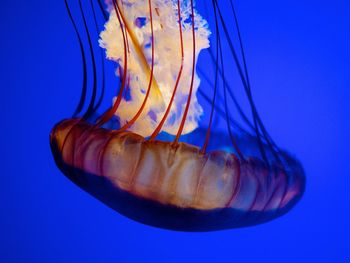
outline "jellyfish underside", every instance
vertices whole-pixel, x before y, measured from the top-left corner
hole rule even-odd
[[[302,196],[305,185],[303,169],[297,160],[276,146],[264,128],[252,100],[243,50],[243,65],[235,62],[252,109],[253,123],[250,122],[239,106],[225,79],[221,45],[219,24],[221,20],[222,32],[232,44],[217,1],[212,1],[217,38],[216,50],[210,52],[216,70],[211,96],[200,90],[195,68],[199,49],[206,49],[206,42],[201,37],[208,37],[209,31],[197,29],[196,24],[206,25],[195,10],[193,1],[167,0],[141,1],[137,4],[132,1],[107,1],[110,20],[119,25],[122,53],[114,55],[119,67],[117,73],[121,80],[121,85],[111,107],[100,116],[94,118],[104,93],[103,85],[100,100],[96,100],[97,86],[95,82],[88,108],[82,117],[78,117],[83,108],[87,88],[84,82],[81,100],[73,117],[62,121],[55,126],[50,135],[50,144],[57,165],[69,179],[113,209],[132,219],[145,224],[168,229],[184,231],[210,231],[254,225],[271,220],[289,211]],[[166,25],[162,23],[161,12],[165,5],[171,10],[178,32],[179,63],[173,63],[170,68],[178,68],[174,72],[171,93],[165,87],[167,78],[159,67],[163,59],[156,58],[158,40],[154,37],[163,35]],[[242,118],[254,132],[249,134],[230,117],[226,96],[231,96]],[[210,118],[206,129],[197,124],[202,110],[196,98],[197,92],[208,102]],[[137,104],[129,103],[130,99],[125,97],[125,91],[139,85],[143,90]],[[226,121],[228,132],[216,131],[212,128],[215,113]],[[140,43],[140,28],[145,28],[145,21],[148,21],[150,45],[143,47]],[[101,43],[109,55],[114,51],[109,49],[108,36],[113,31],[107,21]],[[66,0],[67,9],[81,43],[81,38]],[[221,107],[218,85],[220,79],[224,89]],[[139,16],[130,23],[127,15],[133,12]],[[95,23],[97,27],[94,3],[90,1]],[[187,86],[186,100],[177,99],[185,90]],[[82,6],[79,0],[86,31],[89,35]],[[97,1],[106,21],[108,17],[102,8],[102,3]],[[237,59],[234,47],[230,44],[232,56]],[[143,74],[147,82],[142,82],[141,74],[136,78],[137,73]],[[191,36],[191,49],[185,41]],[[232,1],[229,1],[234,17],[235,13]],[[143,12],[149,10],[141,18],[137,12]],[[183,19],[184,9],[189,19]],[[89,46],[94,61],[93,47]],[[129,111],[130,105],[135,107],[134,111]],[[83,55],[84,68],[87,61]],[[139,91],[132,91],[133,97]],[[183,77],[182,72],[190,73]]]

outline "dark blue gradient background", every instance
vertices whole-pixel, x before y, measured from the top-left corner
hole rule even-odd
[[[50,130],[55,123],[65,117],[70,116],[79,97],[81,78],[81,67],[78,47],[64,8],[63,0],[48,1],[28,0],[0,0],[0,105],[1,109],[0,184],[0,262],[6,263],[15,262],[153,262],[285,262],[350,262],[350,211],[349,137],[350,131],[350,71],[350,2],[345,0],[317,1],[237,0],[237,8],[244,38],[256,102],[265,123],[272,136],[280,145],[296,154],[303,164],[307,175],[307,188],[304,198],[289,214],[269,223],[249,228],[199,234],[174,232],[157,229],[134,222],[118,214],[75,186],[63,176],[55,166],[50,152],[48,138]]]

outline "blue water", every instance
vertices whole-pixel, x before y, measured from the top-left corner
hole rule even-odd
[[[56,167],[50,152],[48,138],[50,130],[55,123],[71,114],[79,98],[81,79],[81,67],[78,47],[62,1],[19,0],[15,1],[1,0],[0,5],[0,18],[1,40],[0,44],[1,136],[0,158],[1,162],[0,201],[0,262],[126,262],[270,262],[350,262],[349,222],[350,218],[349,136],[350,132],[350,76],[349,72],[350,56],[350,3],[344,0],[322,1],[260,1],[254,0],[236,1],[247,53],[256,103],[266,126],[277,143],[295,154],[304,165],[307,178],[307,188],[303,199],[290,213],[272,222],[254,227],[209,233],[185,233],[168,231],[145,226],[121,216],[78,188],[65,178]]]

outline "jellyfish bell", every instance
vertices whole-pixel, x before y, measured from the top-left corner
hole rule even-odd
[[[121,85],[108,110],[96,119],[91,117],[98,112],[94,95],[83,117],[78,117],[83,103],[79,103],[75,116],[60,122],[51,130],[50,143],[56,164],[69,179],[113,209],[130,218],[145,224],[168,229],[186,231],[209,231],[254,225],[271,220],[289,211],[302,196],[305,185],[303,169],[299,162],[288,153],[278,148],[267,133],[253,103],[247,73],[243,74],[246,64],[236,64],[252,110],[253,122],[249,122],[228,86],[225,78],[219,25],[220,19],[223,33],[227,33],[220,8],[216,0],[212,1],[215,17],[216,49],[212,54],[215,67],[215,76],[209,93],[201,91],[201,81],[196,72],[197,59],[201,51],[210,48],[208,22],[197,13],[192,0],[150,0],[146,1],[115,0],[107,2],[108,20],[100,36],[99,45],[106,50],[107,58],[116,62],[118,66],[116,73],[121,80]],[[229,94],[237,110],[254,132],[250,133],[235,122],[231,116],[227,98]],[[227,132],[214,129],[216,113],[227,125]],[[198,94],[202,95],[209,105],[207,110],[199,103]],[[203,128],[200,123],[206,113],[208,118],[207,127]],[[73,25],[77,28],[67,1],[66,3]],[[222,81],[223,93],[218,91],[218,80]],[[96,23],[96,13],[91,0],[94,19]],[[81,102],[86,95],[84,87]],[[84,13],[79,1],[83,20]],[[230,49],[235,59],[235,50]],[[96,95],[96,84],[92,93]],[[79,41],[81,35],[77,29]]]

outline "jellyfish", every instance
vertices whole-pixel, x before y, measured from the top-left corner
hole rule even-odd
[[[257,225],[274,219],[288,212],[302,197],[305,187],[305,175],[301,164],[294,156],[277,146],[267,131],[254,103],[242,39],[233,0],[218,1],[214,0],[203,1],[208,17],[213,17],[212,25],[197,11],[194,0],[108,0],[104,2],[89,0],[83,5],[80,0],[76,2],[81,24],[81,30],[68,0],[64,1],[76,34],[82,57],[83,79],[81,97],[73,116],[56,124],[50,134],[50,145],[57,166],[72,182],[124,216],[147,225],[171,230],[196,232],[229,229]],[[116,78],[120,80],[118,85],[106,88],[104,61],[114,62]],[[209,57],[202,66],[197,65],[202,52]],[[102,106],[108,90],[113,96],[109,97],[106,110]],[[248,106],[243,107],[237,92],[243,94]],[[98,37],[99,51],[94,46],[93,31]],[[98,18],[103,19],[104,26],[101,31]],[[87,77],[88,65],[92,70],[92,75]],[[241,85],[234,84],[234,75]],[[231,61],[230,68],[227,61]]]

